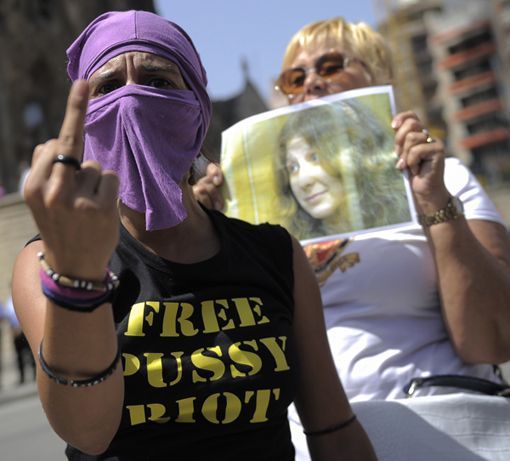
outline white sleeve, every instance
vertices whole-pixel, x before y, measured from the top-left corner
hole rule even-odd
[[[458,158],[452,157],[448,157],[445,161],[445,169],[444,176],[445,184],[450,194],[457,196],[463,202],[466,219],[479,219],[493,221],[500,223],[507,228],[507,225],[498,211],[496,207],[475,177],[469,170]]]

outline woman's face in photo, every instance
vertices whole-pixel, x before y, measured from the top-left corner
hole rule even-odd
[[[329,174],[322,166],[317,152],[308,144],[304,138],[298,136],[291,139],[287,144],[286,166],[289,176],[290,187],[299,205],[310,215],[316,219],[338,218],[340,214],[339,208],[343,198],[344,190],[340,179]]]

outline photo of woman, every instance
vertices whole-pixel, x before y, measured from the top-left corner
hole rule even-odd
[[[342,234],[369,228],[385,226],[411,220],[402,174],[394,168],[395,158],[392,134],[383,125],[369,107],[355,99],[349,99],[293,112],[289,115],[279,135],[278,148],[274,169],[278,183],[277,200],[283,220],[288,221],[289,228],[299,239],[308,239],[335,234]]]

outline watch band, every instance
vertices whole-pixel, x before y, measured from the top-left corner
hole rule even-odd
[[[450,221],[451,220],[456,220],[459,216],[463,215],[463,209],[462,204],[458,198],[453,196],[450,196],[447,203],[445,207],[436,211],[434,214],[430,215],[418,214],[418,221],[425,229],[433,225]]]

